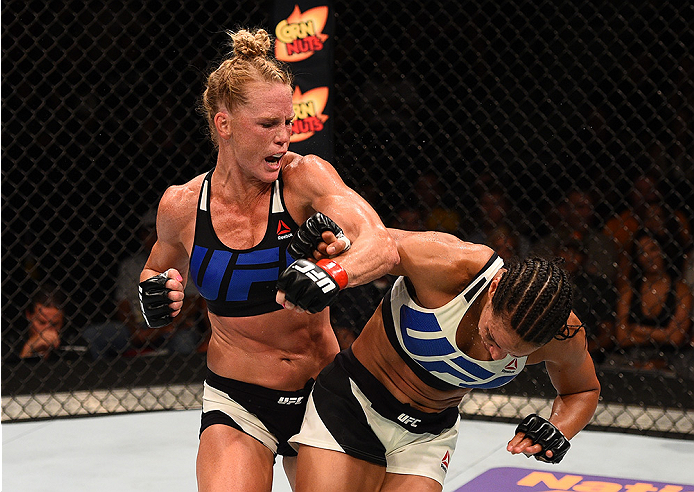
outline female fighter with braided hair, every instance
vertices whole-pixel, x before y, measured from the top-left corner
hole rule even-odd
[[[291,484],[297,455],[286,440],[299,430],[312,381],[340,350],[325,308],[342,288],[366,283],[383,275],[398,262],[397,249],[375,211],[355,192],[345,185],[331,164],[313,155],[302,156],[288,151],[294,116],[291,75],[270,56],[271,41],[265,30],[230,32],[234,52],[210,74],[202,101],[217,154],[215,167],[185,184],[168,188],[159,202],[157,221],[158,239],[141,274],[140,295],[143,312],[150,328],[164,326],[181,311],[185,282],[192,281],[207,302],[211,326],[197,463],[197,478],[199,491],[271,491],[275,456],[280,453]],[[328,241],[318,248],[324,253],[334,254],[349,248],[338,222],[353,244],[337,261],[325,259],[316,263],[300,258],[308,256],[322,239]],[[280,279],[282,292],[276,291]]]
[[[297,492],[317,490],[368,492],[373,491],[441,491],[458,433],[459,405],[464,395],[475,388],[498,388],[516,377],[526,365],[543,362],[557,393],[549,421],[532,414],[519,425],[507,448],[512,454],[525,453],[543,461],[558,463],[569,448],[568,441],[589,422],[597,406],[600,388],[587,348],[585,331],[572,309],[572,289],[565,271],[555,262],[534,257],[505,267],[502,260],[487,246],[467,243],[444,233],[388,230],[397,243],[401,262],[390,272],[399,276],[351,348],[341,352],[319,376],[311,393],[301,432],[289,440],[298,450]]]

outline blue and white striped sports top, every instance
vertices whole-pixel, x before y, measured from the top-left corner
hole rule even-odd
[[[506,384],[520,373],[525,365],[527,357],[516,357],[508,355],[502,360],[482,361],[471,358],[460,350],[456,344],[456,332],[463,317],[476,298],[484,291],[503,264],[503,260],[495,254],[462,292],[445,305],[435,309],[424,308],[415,303],[410,295],[405,277],[399,277],[385,296],[383,302],[383,318],[386,332],[392,345],[407,364],[423,382],[432,387],[443,390],[450,390],[456,388],[495,388]]]

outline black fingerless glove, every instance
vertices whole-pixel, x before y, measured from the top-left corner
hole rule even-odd
[[[535,414],[530,414],[517,426],[516,433],[524,433],[526,438],[529,438],[535,444],[541,444],[542,450],[534,455],[537,460],[552,463],[559,463],[570,448],[570,443],[561,432],[551,423],[547,420]],[[550,458],[546,456],[546,451],[552,451],[553,456]]]
[[[344,269],[333,260],[324,259],[314,263],[305,259],[298,259],[280,274],[277,284],[277,288],[285,293],[286,300],[299,307],[311,313],[316,313],[321,311],[335,300],[340,290],[348,284],[348,276]]]
[[[326,231],[330,231],[339,239],[347,240],[342,229],[331,219],[327,216],[319,212],[317,212],[303,223],[292,238],[287,248],[287,250],[293,258],[313,258],[313,253],[317,248],[318,244],[322,241],[322,233]],[[349,240],[347,244],[343,252],[348,250],[350,246]]]
[[[168,272],[164,272],[139,283],[138,291],[139,293],[140,305],[145,321],[150,328],[159,328],[167,325],[172,321],[170,301],[167,294],[172,290],[165,287],[168,277]]]

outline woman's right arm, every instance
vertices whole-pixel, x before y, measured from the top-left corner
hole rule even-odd
[[[460,293],[471,277],[475,276],[493,254],[493,250],[486,246],[466,242],[450,234],[433,231],[407,231],[396,229],[388,229],[389,234],[395,240],[401,261],[389,273],[408,277],[416,289],[419,300],[426,304],[437,305]]]
[[[184,288],[187,279],[189,255],[185,245],[187,240],[192,241],[193,230],[197,205],[197,194],[193,192],[189,184],[181,186],[172,186],[167,189],[161,199],[158,209],[156,223],[157,238],[140,276],[140,282],[144,281],[167,271],[168,279],[165,285],[170,291],[167,296],[171,301],[172,316],[176,316],[182,308],[184,295]]]

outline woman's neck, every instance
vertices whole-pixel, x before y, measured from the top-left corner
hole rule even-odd
[[[253,202],[263,198],[272,187],[272,183],[264,183],[258,180],[250,179],[242,174],[238,169],[231,169],[216,167],[212,177],[212,195],[218,200],[228,203],[239,203],[247,205]]]

